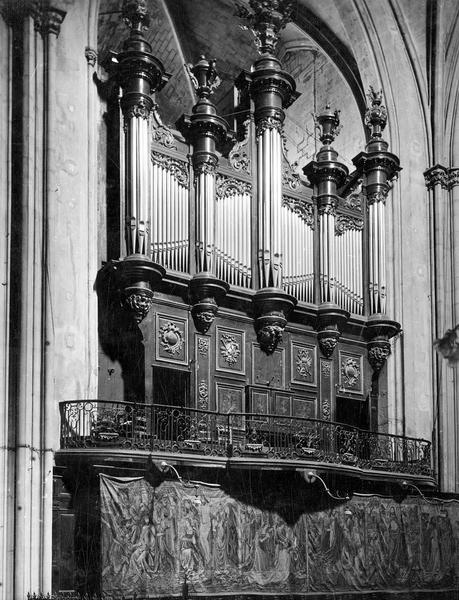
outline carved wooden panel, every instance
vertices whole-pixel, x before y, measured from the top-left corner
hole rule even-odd
[[[272,413],[277,415],[286,417],[291,416],[292,412],[292,397],[290,394],[281,392],[275,392],[273,396]]]
[[[292,415],[296,417],[306,418],[310,418],[312,419],[316,418],[316,401],[313,399],[306,399],[297,397],[293,397],[293,404]]]
[[[249,387],[248,390],[248,396],[247,411],[251,413],[262,414],[267,414],[270,412],[269,399],[269,390],[260,389]]]
[[[216,370],[221,372],[232,373],[239,375],[245,375],[245,332],[239,330],[220,327],[216,327]]]
[[[226,414],[233,413],[239,413],[243,412],[244,386],[238,386],[220,382],[216,382],[216,388],[217,410],[220,413]],[[243,427],[243,417],[232,417],[232,423],[238,427]]]
[[[188,324],[187,320],[158,313],[156,316],[156,360],[164,362],[179,364],[188,364],[188,338],[187,334]]]
[[[252,383],[256,385],[268,385],[275,388],[285,388],[285,348],[278,348],[270,355],[266,355],[260,348],[258,344],[252,344]]]
[[[316,347],[311,345],[303,344],[296,342],[291,342],[291,382],[296,384],[305,385],[317,385],[317,368]]]
[[[363,356],[358,354],[343,351],[339,351],[339,381],[340,391],[342,391],[359,394],[363,394]]]

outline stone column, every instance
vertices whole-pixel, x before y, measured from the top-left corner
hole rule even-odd
[[[0,80],[0,147],[4,150],[0,155],[0,195],[2,199],[0,211],[0,348],[5,349],[9,347],[10,331],[10,301],[11,207],[11,161],[12,133],[11,128],[12,104],[11,100],[13,36],[12,28],[6,20],[9,16],[5,13],[5,21],[0,14],[0,72],[3,76]],[[11,574],[13,570],[12,552],[13,548],[13,522],[10,516],[14,515],[11,492],[14,485],[14,455],[11,438],[14,415],[10,406],[9,373],[9,353],[3,350],[0,360],[0,522],[3,526],[0,530],[0,580],[3,584],[0,588],[0,600],[6,600],[12,597],[12,579]]]
[[[435,338],[440,339],[447,330],[454,326],[452,278],[452,259],[453,255],[452,236],[452,209],[448,192],[448,182],[447,169],[441,165],[437,164],[424,173],[427,188],[429,193],[432,215],[432,236],[434,263],[434,297],[436,321],[435,326]],[[455,370],[448,367],[446,362],[439,357],[437,361],[437,387],[436,391],[438,412],[436,416],[438,424],[435,453],[437,460],[436,468],[442,487],[446,491],[452,491],[455,475],[452,469],[455,459],[455,451],[453,442],[455,435],[454,430],[457,426],[454,419],[454,408],[456,401],[454,385]]]

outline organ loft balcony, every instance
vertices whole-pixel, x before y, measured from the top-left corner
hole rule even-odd
[[[431,465],[431,443],[426,440],[365,430],[341,423],[320,419],[251,412],[221,412],[159,404],[138,404],[126,402],[93,400],[64,402],[60,404],[61,427],[61,448],[56,455],[57,463],[63,465],[80,464],[145,469],[148,461],[186,467],[299,471],[342,476],[370,481],[397,482],[407,481],[425,487],[433,486],[435,482]],[[247,397],[260,391],[255,387],[246,386]]]

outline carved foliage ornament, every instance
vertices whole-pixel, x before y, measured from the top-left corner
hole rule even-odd
[[[299,375],[303,377],[311,377],[312,374],[311,369],[313,360],[311,351],[303,348],[298,351],[297,355],[296,364],[296,369]]]
[[[131,312],[136,323],[139,324],[147,315],[152,305],[153,299],[153,295],[151,291],[143,290],[137,290],[124,297],[122,303],[125,308]]]
[[[198,388],[198,405],[200,409],[205,410],[208,408],[208,386],[206,381],[202,379],[199,383]]]
[[[174,356],[180,354],[182,350],[184,343],[183,335],[179,328],[171,322],[170,322],[161,327],[159,333],[159,337],[160,343],[164,351]]]
[[[221,339],[220,352],[223,358],[228,365],[233,366],[237,361],[241,353],[239,345],[236,341],[235,335],[227,334],[222,334]]]
[[[218,199],[226,198],[227,197],[237,195],[244,195],[242,194],[250,195],[252,191],[252,187],[251,183],[246,182],[238,180],[233,178],[229,178],[221,175],[218,175],[216,179],[216,195]]]
[[[340,235],[344,234],[345,231],[350,230],[355,230],[359,231],[363,229],[364,224],[363,220],[357,217],[353,217],[345,215],[338,215],[336,220],[335,227],[335,234],[339,236]]]
[[[391,352],[390,346],[389,342],[384,342],[378,345],[371,346],[368,350],[368,360],[374,371],[377,373],[382,369],[385,363]]]
[[[360,370],[359,365],[357,360],[353,358],[347,358],[341,362],[341,371],[343,378],[343,382],[345,386],[349,388],[356,387],[360,376]]]
[[[328,398],[324,398],[322,405],[322,415],[323,419],[327,421],[331,419],[331,409],[330,402]]]
[[[32,2],[32,13],[34,20],[34,27],[43,37],[47,35],[52,34],[58,37],[60,33],[61,26],[66,14],[66,11],[52,7],[43,2]]]
[[[246,150],[248,147],[250,118],[244,122],[245,134],[243,139],[234,145],[228,156],[229,162],[231,166],[235,171],[242,172],[251,173],[251,162]]]
[[[444,189],[452,189],[454,186],[459,185],[459,169],[457,168],[448,169],[440,165],[436,165],[425,172],[424,176],[427,189],[431,190],[435,188],[435,186],[440,185]]]
[[[362,211],[363,203],[363,196],[362,192],[358,192],[360,193],[355,193],[351,194],[345,198],[344,197],[343,204],[344,207],[352,210],[356,210],[360,212]]]
[[[151,155],[151,159],[154,164],[163,168],[171,173],[174,178],[178,181],[178,183],[185,187],[188,187],[189,183],[188,169],[186,163],[162,154],[152,150]]]
[[[314,229],[314,210],[312,204],[309,204],[301,200],[290,197],[284,195],[282,199],[282,206],[286,207],[300,218],[312,229]]]
[[[206,356],[208,355],[209,347],[209,340],[204,338],[199,338],[198,341],[198,351],[201,356]]]
[[[322,361],[321,368],[322,374],[324,377],[325,378],[329,378],[331,374],[331,362]]]
[[[260,119],[256,122],[256,138],[260,137],[264,131],[276,129],[280,132],[282,128],[283,116],[283,112],[279,110],[279,114],[264,117]]]

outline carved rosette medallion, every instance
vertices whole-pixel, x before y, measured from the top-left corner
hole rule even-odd
[[[202,379],[199,383],[198,388],[198,407],[203,410],[209,409],[208,408],[209,404],[208,403],[209,398],[208,395],[208,386],[206,381]]]
[[[299,375],[303,377],[312,377],[312,371],[311,369],[313,361],[312,354],[309,350],[303,348],[298,350],[296,362],[296,370]]]
[[[375,373],[379,373],[385,364],[391,352],[390,343],[385,341],[377,341],[369,344],[368,353],[368,360],[373,369]]]
[[[202,356],[206,356],[208,355],[209,347],[209,340],[204,338],[199,338],[198,341],[198,353]]]
[[[221,355],[227,364],[231,366],[235,365],[241,352],[239,345],[236,341],[235,335],[227,334],[222,334],[221,339],[220,351]]]
[[[343,382],[345,387],[352,388],[357,386],[359,380],[360,374],[360,370],[359,365],[356,359],[350,357],[343,360],[341,364],[341,373],[343,377]]]
[[[159,338],[161,346],[165,352],[173,356],[178,355],[181,353],[184,343],[183,335],[179,328],[171,322],[170,322],[161,327],[159,334]]]
[[[138,324],[146,317],[153,303],[153,291],[143,288],[127,288],[122,297],[122,306],[132,314],[134,321]]]

